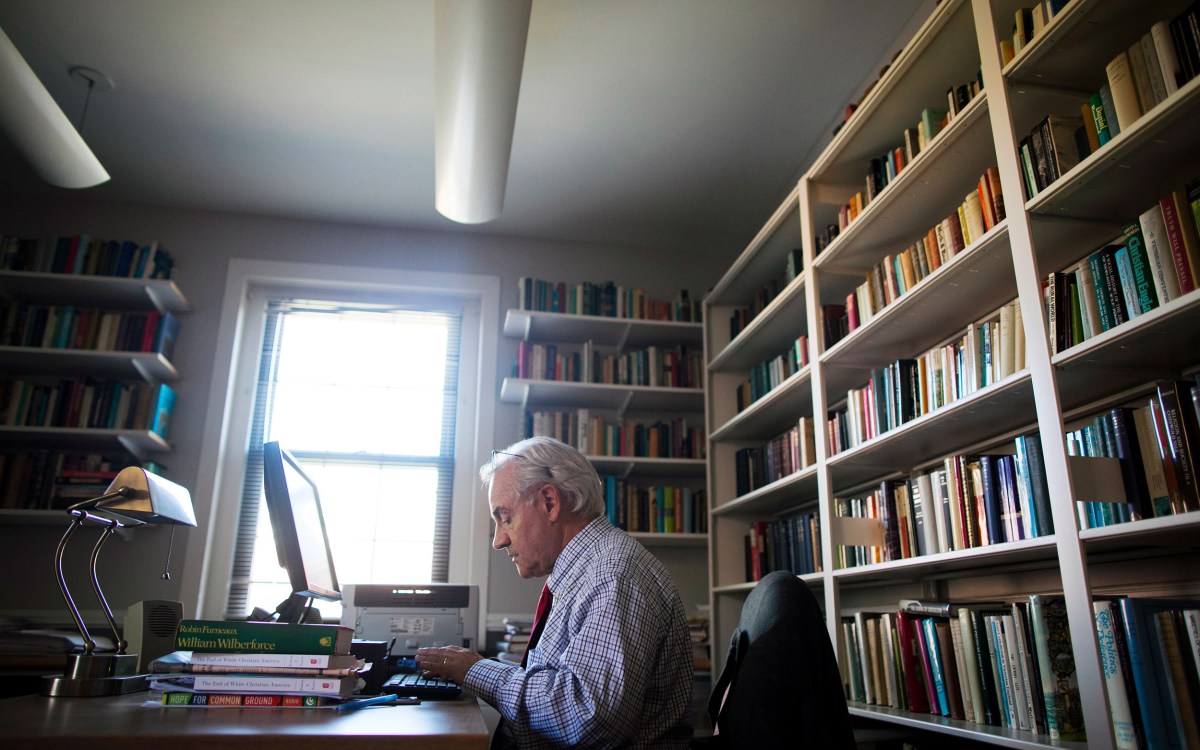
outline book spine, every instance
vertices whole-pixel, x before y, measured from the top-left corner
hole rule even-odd
[[[346,627],[330,625],[290,625],[233,621],[182,620],[176,640],[176,649],[205,652],[276,653],[309,654],[336,654],[347,653],[353,630]]]
[[[323,696],[307,695],[244,694],[240,693],[208,693],[164,692],[159,697],[158,702],[167,707],[253,707],[276,708],[315,708],[336,705],[342,701]]]
[[[1113,624],[1109,600],[1098,600],[1093,603],[1098,643],[1106,689],[1109,699],[1111,718],[1117,750],[1137,750],[1138,745],[1132,719],[1131,711],[1123,677],[1121,673],[1115,639],[1116,635]]]
[[[932,618],[926,618],[921,621],[925,642],[925,648],[928,656],[937,698],[938,713],[943,716],[951,716],[948,691],[947,693],[946,676],[944,671],[936,629],[936,621]]]
[[[1169,195],[1160,199],[1159,206],[1162,212],[1167,242],[1170,249],[1181,294],[1186,294],[1192,291],[1196,286],[1186,249],[1182,221],[1185,219],[1178,214],[1173,196]]]

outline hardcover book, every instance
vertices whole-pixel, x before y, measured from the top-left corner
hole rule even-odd
[[[176,643],[176,650],[200,652],[268,653],[291,654],[319,654],[348,655],[354,632],[352,628],[338,625],[265,623],[245,621],[185,620],[180,622]]]

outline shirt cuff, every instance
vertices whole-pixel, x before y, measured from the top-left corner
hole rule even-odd
[[[463,686],[488,702],[494,704],[502,686],[515,671],[521,669],[517,665],[504,663],[494,659],[484,658],[471,666],[463,680]]]

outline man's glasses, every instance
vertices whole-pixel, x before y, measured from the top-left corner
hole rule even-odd
[[[526,456],[521,454],[508,452],[500,450],[491,450],[491,464],[494,471],[497,467],[496,463],[497,457],[502,455],[529,461],[531,460]],[[547,478],[553,480],[554,478],[551,468],[547,466],[542,467],[546,474]]]

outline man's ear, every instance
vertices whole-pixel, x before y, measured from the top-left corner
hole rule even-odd
[[[562,499],[560,494],[558,488],[550,484],[546,484],[541,487],[538,492],[538,501],[546,511],[548,519],[552,522],[556,522],[561,514],[562,510]]]

